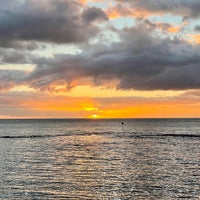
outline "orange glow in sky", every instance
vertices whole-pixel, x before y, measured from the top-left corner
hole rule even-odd
[[[38,94],[34,95],[33,99],[31,94],[30,97],[25,92],[24,96],[17,96],[14,98],[11,96],[6,100],[10,102],[15,102],[15,105],[9,108],[13,113],[16,108],[17,111],[20,107],[21,113],[14,112],[18,115],[14,115],[14,119],[15,118],[22,118],[28,114],[30,118],[49,118],[47,117],[56,118],[115,118],[155,118],[176,117],[174,118],[183,117],[200,117],[200,104],[199,98],[196,94],[191,91],[191,97],[189,101],[186,94],[182,94],[175,96],[171,97],[141,97],[143,96],[137,97],[132,96],[122,97],[116,97],[112,96],[108,97],[76,97],[57,95],[47,95]],[[6,115],[2,115],[1,118],[9,118],[13,116]]]

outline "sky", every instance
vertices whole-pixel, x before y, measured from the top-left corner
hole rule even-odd
[[[190,118],[200,117],[200,0],[194,0],[8,0],[0,0],[0,118],[176,118],[183,117]]]

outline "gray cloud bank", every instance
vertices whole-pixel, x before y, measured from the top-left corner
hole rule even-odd
[[[101,9],[95,8],[89,8],[86,10],[82,8],[80,4],[75,1],[71,0],[56,0],[40,1],[36,0],[16,1],[12,0],[9,4],[4,1],[0,2],[0,45],[5,47],[14,45],[18,41],[40,41],[44,42],[65,43],[74,43],[83,42],[88,40],[97,34],[99,29],[93,22],[100,20],[107,20],[105,13]]]
[[[200,49],[199,45],[193,45],[186,41],[176,38],[163,37],[155,32],[155,26],[146,26],[147,21],[143,21],[135,26],[121,30],[114,30],[119,35],[120,41],[107,44],[103,43],[86,43],[80,47],[83,51],[77,55],[58,54],[51,58],[34,57],[25,53],[25,56],[21,53],[16,54],[6,50],[1,50],[1,61],[11,63],[25,63],[29,62],[36,65],[35,70],[30,73],[26,73],[22,71],[4,70],[0,70],[0,89],[8,89],[13,87],[14,85],[27,84],[31,87],[41,90],[52,90],[53,84],[65,84],[67,90],[79,84],[105,85],[112,80],[118,80],[117,89],[124,89],[155,90],[159,89],[166,90],[173,90],[196,89],[200,89]],[[100,21],[108,20],[106,15],[101,9],[95,8],[82,8],[75,1],[59,0],[52,0],[46,1],[36,4],[37,0],[28,0],[18,5],[13,5],[15,9],[9,9],[4,6],[0,11],[0,43],[5,47],[17,41],[45,41],[59,43],[74,43],[86,41],[98,33],[98,27],[94,24]],[[148,2],[145,6],[150,10],[156,6],[157,11],[162,1],[141,1],[137,4]],[[126,1],[134,5],[137,1]],[[197,1],[194,0],[190,2],[192,6]],[[173,1],[166,1],[169,3],[173,4]],[[155,6],[153,2],[159,2]]]
[[[96,44],[84,46],[84,50],[81,54],[75,55],[56,55],[51,59],[44,59],[42,58],[35,61],[37,66],[33,72],[29,75],[28,80],[31,81],[32,87],[43,89],[48,88],[53,83],[63,82],[69,87],[77,84],[81,84],[81,80],[86,79],[90,79],[93,85],[104,85],[111,80],[120,80],[116,88],[121,89],[158,90],[156,89],[167,90],[200,89],[200,81],[199,77],[200,71],[200,46],[195,46],[183,40],[177,39],[171,39],[167,38],[163,39],[155,36],[153,31],[145,28],[146,27],[142,24],[135,27],[125,29],[120,32],[121,42],[114,42],[110,45],[102,45]]]

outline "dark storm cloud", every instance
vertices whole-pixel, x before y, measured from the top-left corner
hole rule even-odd
[[[92,8],[88,8],[84,11],[82,15],[84,20],[87,22],[96,21],[103,21],[108,20],[108,18],[104,12],[101,9],[93,7]]]
[[[53,0],[45,1],[31,0],[27,0],[21,3],[13,9],[5,8],[6,9],[0,8],[0,44],[3,46],[10,45],[16,41],[40,41],[44,42],[65,43],[73,43],[82,42],[87,40],[98,33],[98,27],[90,22],[94,20],[102,19],[106,17],[103,11],[99,9],[91,8],[84,11],[82,7],[76,1],[66,0]]]
[[[176,39],[162,38],[156,37],[155,33],[152,28],[148,29],[143,23],[135,27],[125,29],[120,32],[121,42],[114,42],[110,45],[102,45],[96,44],[85,46],[82,53],[78,55],[56,55],[51,59],[44,59],[42,58],[35,61],[37,65],[34,71],[30,74],[28,78],[31,83],[32,87],[37,88],[42,90],[51,86],[52,83],[66,83],[66,87],[70,89],[72,87],[81,84],[81,79],[90,79],[94,85],[106,85],[106,83],[112,80],[119,80],[119,84],[115,86],[119,89],[129,89],[150,90],[163,89],[165,90],[192,89],[200,88],[200,81],[199,77],[200,71],[200,47],[192,45],[184,40]]]
[[[198,46],[193,46],[187,42],[183,40],[165,38],[167,39],[162,39],[153,35],[154,33],[153,31],[151,35],[151,30],[145,28],[142,26],[138,26],[140,27],[128,29],[122,33],[123,43],[126,47],[123,51],[124,51],[124,56],[121,61],[123,67],[119,68],[121,70],[120,81],[118,88],[125,89],[130,89],[134,88],[151,90],[158,89],[181,89],[200,88],[200,81],[197,75],[200,73],[200,69],[199,65],[200,61],[200,55],[199,57],[200,47]]]

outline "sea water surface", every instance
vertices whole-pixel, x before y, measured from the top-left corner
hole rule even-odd
[[[0,199],[40,200],[45,199],[77,199],[100,200],[107,199],[114,200],[125,199],[138,200],[143,199],[148,200],[193,199],[191,200],[200,199],[200,119],[114,119],[104,120],[100,119],[94,120],[72,119],[40,119],[36,120],[0,120]]]

